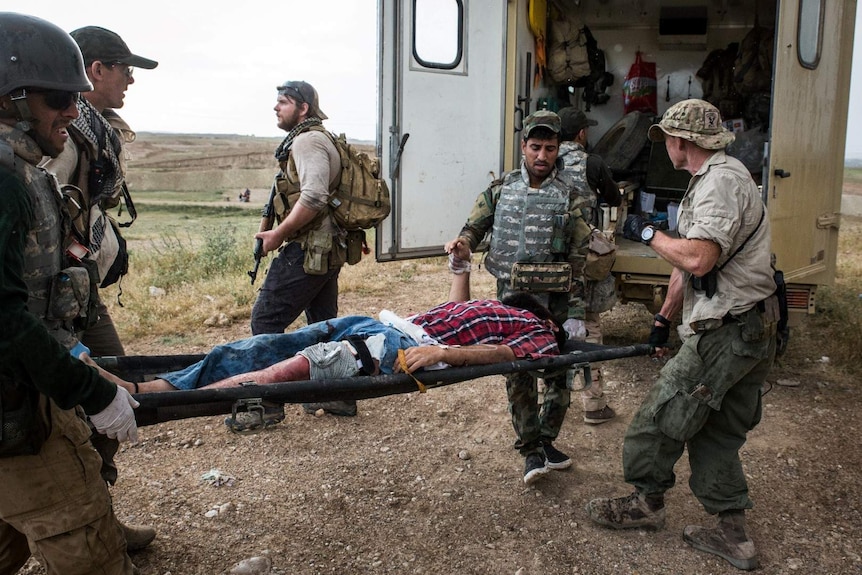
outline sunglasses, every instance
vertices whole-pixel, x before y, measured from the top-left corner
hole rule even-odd
[[[60,111],[68,109],[72,105],[77,103],[80,96],[79,92],[75,92],[60,90],[50,90],[52,89],[42,90],[30,89],[26,91],[31,94],[36,93],[41,94],[46,105],[51,109]]]
[[[126,66],[126,68],[123,72],[127,78],[132,79],[134,72],[134,67],[125,65],[124,63],[117,61],[112,62],[104,63],[107,67],[113,68],[117,66]]]
[[[282,86],[279,90],[281,94],[289,96],[295,100],[299,103],[306,103],[306,100],[297,88],[289,84]]]

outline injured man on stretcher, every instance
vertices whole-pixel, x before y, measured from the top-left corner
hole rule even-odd
[[[470,251],[450,254],[450,268],[453,272],[449,301],[425,312],[404,319],[384,310],[379,320],[363,316],[346,316],[315,323],[289,333],[259,335],[215,347],[200,361],[179,371],[163,374],[157,379],[139,383],[128,382],[104,370],[84,354],[80,357],[101,371],[103,375],[134,394],[192,389],[340,378],[361,374],[412,372],[424,368],[489,364],[558,354],[566,340],[565,330],[536,298],[526,293],[519,293],[501,302],[494,300],[470,300],[469,267]],[[399,361],[399,350],[403,350],[403,362]]]

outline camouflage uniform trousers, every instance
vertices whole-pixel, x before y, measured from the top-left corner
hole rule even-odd
[[[525,457],[531,453],[541,453],[542,444],[553,442],[557,438],[570,403],[570,391],[567,385],[565,371],[550,377],[544,377],[545,389],[541,406],[539,404],[538,384],[536,378],[531,373],[517,372],[506,375],[506,385],[510,412],[517,439],[514,446]]]
[[[570,403],[570,391],[567,373],[573,370],[567,370],[543,377],[544,385],[541,407],[539,403],[538,379],[530,373],[511,373],[506,376],[506,383],[509,411],[511,415],[513,427],[517,437],[514,447],[525,457],[531,453],[542,453],[541,447],[545,443],[551,443],[557,438]],[[564,293],[535,294],[558,319],[565,320],[568,308],[568,294]],[[510,291],[506,282],[497,280],[497,295],[500,300]]]
[[[82,575],[96,573],[107,575],[131,575],[134,568],[126,552],[126,542],[121,528],[113,512],[107,488],[99,473],[100,458],[89,442],[89,428],[73,410],[62,410],[52,403],[47,410],[50,414],[51,433],[37,455],[0,458],[0,554],[0,573],[16,573],[33,551],[48,575]]]
[[[623,455],[624,479],[644,495],[661,495],[675,484],[674,466],[687,446],[691,471],[690,488],[709,514],[715,514],[727,510],[753,508],[738,451],[746,441],[747,433],[759,423],[762,409],[761,390],[775,356],[775,323],[764,320],[762,314],[752,310],[717,329],[695,334],[686,340],[676,356],[668,362],[631,422],[625,437]]]
[[[581,393],[585,412],[592,411],[599,411],[605,408],[608,404],[607,399],[603,392],[603,375],[601,366],[596,366],[591,368],[591,383],[590,387],[584,387]],[[600,313],[587,311],[585,319],[585,326],[588,332],[588,337],[584,340],[588,343],[602,344],[601,318]],[[582,388],[584,384],[582,375],[579,377]]]

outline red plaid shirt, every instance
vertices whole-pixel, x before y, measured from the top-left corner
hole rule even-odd
[[[493,300],[473,300],[465,302],[449,302],[437,306],[426,312],[409,318],[411,322],[422,327],[429,335],[441,343],[448,345],[459,345],[492,344],[509,346],[517,358],[533,358],[546,355],[555,355],[559,353],[554,333],[531,312],[507,306]]]

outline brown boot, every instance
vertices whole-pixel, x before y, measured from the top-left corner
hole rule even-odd
[[[148,546],[156,537],[156,532],[154,528],[150,526],[134,525],[128,525],[120,523],[126,539],[127,548],[127,552],[132,552],[141,550]]]
[[[709,528],[693,525],[685,527],[683,536],[685,541],[696,549],[717,555],[723,558],[739,569],[744,570],[754,570],[758,565],[758,559],[754,543],[745,532],[745,516],[743,510],[733,510],[720,513],[717,527]]]
[[[586,510],[591,520],[600,525],[616,529],[645,528],[659,529],[664,527],[665,519],[665,510],[662,496],[648,499],[636,492],[626,497],[594,499],[587,504]]]

